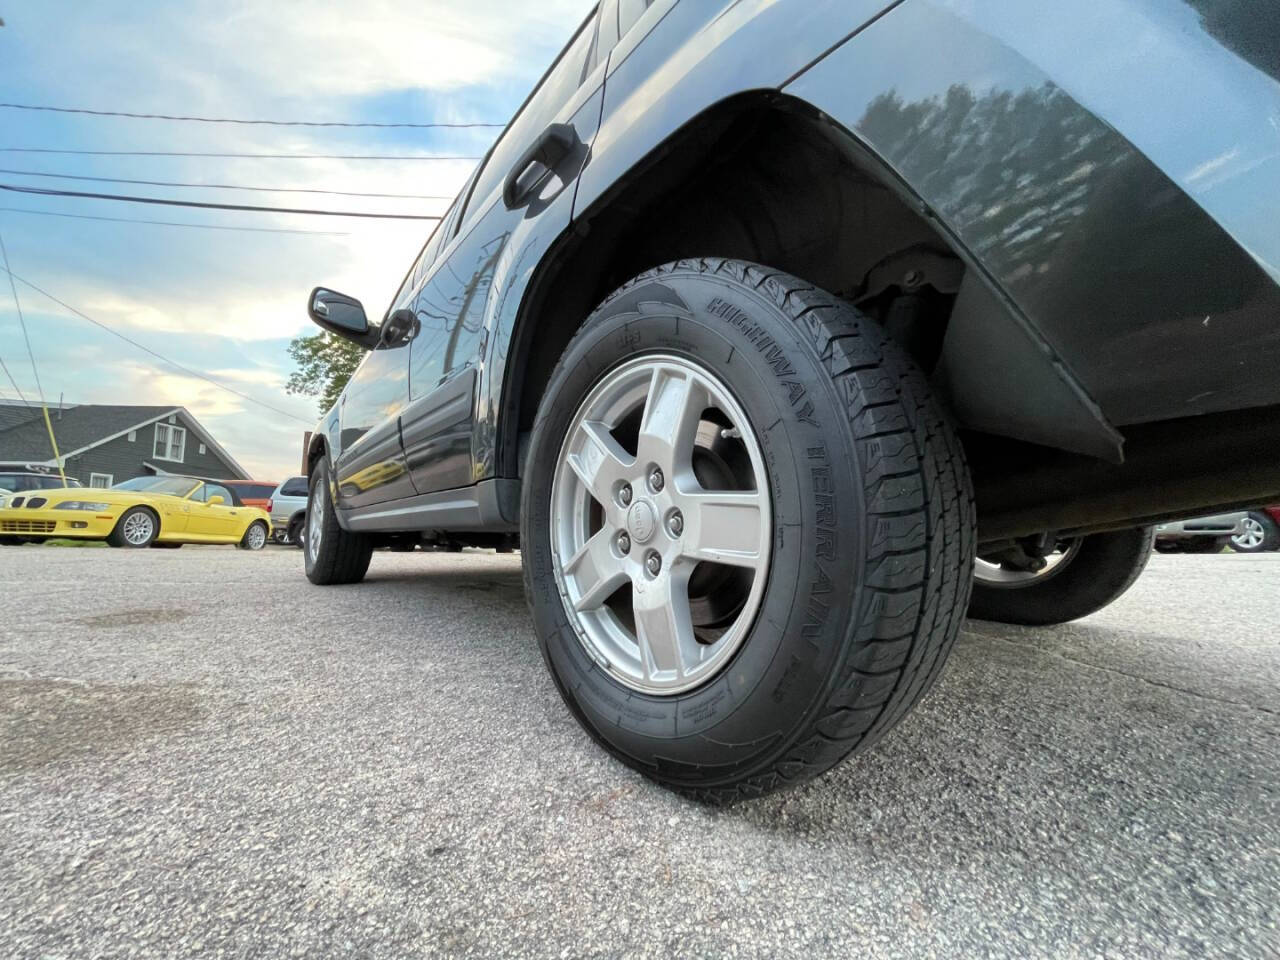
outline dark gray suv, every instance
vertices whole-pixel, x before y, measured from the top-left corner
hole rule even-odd
[[[318,287],[307,304],[314,321],[370,351],[310,443],[305,571],[317,585],[362,580],[374,545],[423,541],[501,545],[518,534],[535,629],[547,664],[571,711],[602,746],[655,780],[709,800],[755,795],[808,779],[880,739],[936,681],[965,615],[1044,624],[1085,616],[1120,595],[1144,567],[1156,521],[1269,501],[1280,495],[1280,205],[1275,119],[1280,115],[1280,6],[1235,0],[984,0],[606,0],[591,12],[468,181],[375,324],[356,299]]]

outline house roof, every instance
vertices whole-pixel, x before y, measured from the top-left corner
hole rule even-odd
[[[172,414],[180,414],[198,436],[241,477],[248,478],[248,474],[185,408],[172,406],[82,404],[49,411],[62,460],[97,446],[132,430],[138,429]],[[37,414],[6,427],[4,420],[0,419],[0,461],[29,461],[55,465],[43,416]]]
[[[5,402],[0,404],[0,432],[9,428],[25,422],[37,416],[38,412],[33,408],[17,402]]]

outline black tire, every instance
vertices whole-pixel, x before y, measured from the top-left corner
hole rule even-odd
[[[1149,527],[1091,535],[1082,538],[1078,547],[1068,560],[1050,576],[1031,581],[1025,586],[992,586],[977,581],[969,605],[970,618],[1022,625],[1041,626],[1059,624],[1082,618],[1107,606],[1130,588],[1145,568],[1152,552],[1153,530]]]
[[[1255,553],[1270,552],[1280,550],[1280,527],[1270,515],[1261,511],[1249,511],[1248,515],[1251,522],[1258,525],[1261,529],[1263,536],[1262,542],[1255,546],[1248,546],[1237,542],[1237,537],[1231,537],[1230,544],[1233,551],[1243,553]]]
[[[1229,535],[1219,537],[1195,537],[1184,540],[1180,545],[1180,552],[1191,554],[1215,554],[1220,553],[1232,543]]]
[[[322,458],[312,473],[305,523],[310,526],[312,509],[320,502],[323,511],[319,541],[314,550],[309,542],[303,550],[306,575],[311,582],[318,585],[356,584],[363,579],[371,562],[372,546],[368,537],[344,530],[340,525],[335,514],[328,468]]]
[[[121,515],[112,531],[107,537],[107,541],[110,546],[122,548],[147,548],[154,542],[160,528],[159,518],[150,508],[142,506],[135,506],[127,510]],[[123,531],[125,526],[129,519],[138,514],[144,514],[150,519],[151,523],[150,535],[145,541],[131,542],[125,538]]]
[[[240,549],[252,551],[256,551],[264,549],[270,538],[270,531],[269,526],[265,521],[257,520],[251,523],[236,546]],[[256,545],[251,545],[251,535],[255,528],[261,529],[262,535],[262,541]]]
[[[292,517],[288,525],[286,534],[289,545],[300,548],[303,546],[303,540],[305,528],[305,518],[302,514]]]
[[[180,542],[160,541],[156,540],[151,543],[151,548],[156,549],[179,549],[184,545]]]
[[[13,536],[0,536],[0,546],[14,546],[21,545],[23,541],[19,537]]]
[[[845,303],[792,276],[743,262],[708,259],[661,266],[629,282],[600,306],[570,343],[551,377],[534,425],[523,493],[521,542],[527,594],[545,660],[568,706],[589,733],[611,753],[656,781],[701,799],[720,803],[759,795],[810,779],[875,742],[907,713],[934,682],[959,631],[972,582],[975,519],[968,473],[956,434],[932,400],[924,377],[879,326]],[[758,434],[774,503],[769,579],[752,630],[728,666],[706,684],[676,696],[649,696],[621,686],[589,656],[569,623],[556,583],[549,541],[551,480],[562,440],[576,409],[601,375],[624,360],[656,350],[688,356],[728,385]]]

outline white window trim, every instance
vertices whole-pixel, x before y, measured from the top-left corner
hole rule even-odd
[[[94,483],[95,478],[103,478],[106,482],[102,488],[110,488],[113,484],[113,475],[101,473],[91,472],[89,476],[90,481],[89,486],[91,488],[97,488]]]
[[[206,455],[206,444],[200,443],[198,449],[199,455]]]
[[[135,442],[137,435],[137,430],[132,430],[128,432],[127,437],[128,442]]]
[[[186,428],[158,422],[155,426],[155,432],[153,438],[153,458],[170,462],[184,462],[185,450]],[[180,435],[179,456],[175,458],[167,455],[173,444],[172,431],[178,431]],[[165,447],[166,455],[156,453],[156,446],[162,427],[165,431],[166,439]]]

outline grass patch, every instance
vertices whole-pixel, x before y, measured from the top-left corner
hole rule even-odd
[[[44,546],[64,547],[73,548],[104,548],[108,546],[104,541],[96,540],[65,538],[54,538],[45,541]]]

